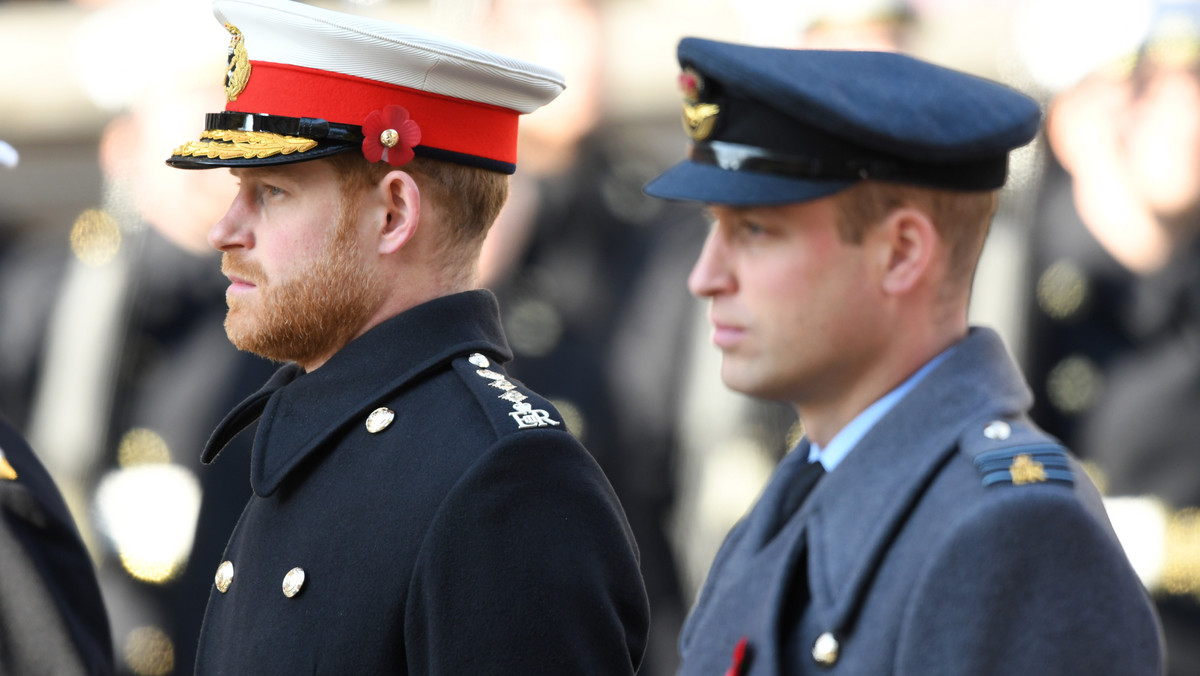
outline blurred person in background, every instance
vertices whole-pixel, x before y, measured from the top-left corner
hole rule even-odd
[[[113,649],[108,620],[90,556],[84,546],[71,515],[48,472],[21,437],[4,418],[0,417],[0,598],[0,674],[104,675],[113,673]]]
[[[635,543],[613,488],[551,403],[507,375],[502,364],[511,359],[494,295],[478,287],[479,249],[506,196],[508,176],[516,170],[517,119],[554,99],[564,88],[560,76],[542,67],[396,24],[281,0],[217,0],[213,11],[231,34],[226,111],[207,115],[201,139],[178,147],[167,162],[182,169],[229,168],[239,181],[239,193],[208,235],[230,280],[225,330],[234,345],[287,364],[220,423],[203,455],[209,463],[251,421],[260,420],[249,475],[254,490],[217,569],[198,648],[198,673],[634,673],[643,659],[649,617]]]
[[[1153,593],[1166,635],[1169,675],[1200,674],[1200,499],[1200,283],[1200,3],[1156,2],[1149,33],[1137,55],[1103,66],[1054,99],[1048,116],[1047,139],[1051,155],[1030,244],[1034,291],[1024,365],[1039,398],[1033,417],[1090,462],[1120,536],[1142,580]]]
[[[521,169],[513,178],[511,197],[483,245],[481,284],[495,291],[514,358],[507,371],[550,399],[563,414],[565,424],[589,449],[609,478],[627,514],[637,543],[652,614],[647,656],[639,673],[647,676],[674,674],[677,664],[675,643],[684,613],[684,594],[667,530],[675,496],[676,449],[679,444],[684,381],[682,376],[690,355],[694,303],[678,280],[701,243],[690,221],[699,216],[692,209],[669,207],[641,193],[643,183],[666,166],[674,144],[662,143],[678,125],[677,119],[613,119],[604,99],[604,25],[600,7],[591,0],[493,0],[479,24],[488,28],[485,43],[504,53],[562,64],[568,87],[556,102],[522,124],[519,142]]]
[[[0,674],[104,675],[113,673],[113,648],[108,620],[92,561],[56,484],[36,455],[8,420],[0,414]],[[10,145],[0,140],[0,172],[17,167],[19,157]]]
[[[180,172],[165,166],[161,153],[193,130],[194,118],[223,104],[222,55],[197,55],[194,43],[172,43],[170,31],[196,12],[210,19],[208,2],[167,3],[115,2],[93,12],[72,43],[90,59],[89,80],[115,111],[101,133],[98,158],[103,178],[103,202],[84,212],[68,231],[53,239],[39,236],[16,243],[3,263],[5,308],[22,310],[21,320],[0,323],[0,337],[6,347],[2,397],[60,485],[95,559],[112,626],[118,673],[151,676],[191,673],[213,568],[248,497],[249,438],[240,438],[226,450],[227,462],[205,467],[198,458],[212,430],[231,407],[254,391],[276,368],[267,360],[233,348],[221,328],[226,282],[206,234],[236,190],[232,177],[220,172]],[[156,60],[129,79],[121,67],[150,49]],[[136,27],[143,40],[113,43],[113,31]],[[217,25],[209,36],[221,43],[226,33]]]
[[[682,674],[867,674],[1159,674],[1162,668],[1161,639],[1153,609],[1108,522],[1099,493],[1071,454],[1029,421],[1030,393],[996,332],[967,324],[971,282],[1007,170],[1010,151],[1034,139],[1041,115],[1035,101],[1001,85],[893,53],[770,49],[686,37],[679,46],[685,122],[692,141],[686,159],[646,186],[649,195],[708,204],[714,223],[688,281],[693,294],[708,299],[713,341],[722,351],[721,377],[733,390],[791,403],[805,426],[805,439],[782,461],[753,509],[727,538],[682,632]]]

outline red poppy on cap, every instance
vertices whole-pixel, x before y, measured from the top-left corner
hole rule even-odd
[[[362,145],[363,156],[371,163],[383,161],[397,167],[406,164],[414,158],[413,148],[421,142],[421,131],[419,125],[411,119],[408,112],[403,106],[390,105],[380,110],[375,110],[368,114],[362,126],[364,138]]]

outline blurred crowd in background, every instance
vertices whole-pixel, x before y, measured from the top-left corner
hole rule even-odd
[[[1080,454],[1107,495],[1114,525],[1164,618],[1172,676],[1200,671],[1200,413],[1200,3],[1133,0],[330,0],[326,6],[404,22],[554,67],[567,75],[568,90],[557,102],[527,118],[512,195],[484,250],[484,284],[497,292],[515,359],[509,371],[551,399],[610,476],[638,538],[653,617],[647,676],[674,673],[676,634],[715,549],[802,430],[789,408],[733,395],[722,386],[702,304],[688,296],[684,281],[706,232],[704,212],[644,197],[640,186],[683,154],[673,47],[683,34],[777,46],[899,50],[1009,84],[1045,102],[1046,127],[1038,142],[1016,154],[975,286],[973,320],[1001,330],[1038,397],[1034,419]],[[225,280],[205,237],[234,194],[229,173],[177,171],[162,164],[173,148],[196,135],[201,114],[222,109],[226,35],[203,0],[0,0],[0,234],[0,412],[24,433],[61,486],[97,564],[123,674],[190,674],[199,620],[226,538],[250,493],[245,462],[202,467],[199,452],[220,417],[267,378],[276,366],[230,347],[222,331]],[[249,434],[223,453],[248,457]]]

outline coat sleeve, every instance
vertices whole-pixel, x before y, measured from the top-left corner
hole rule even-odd
[[[0,674],[111,674],[114,668],[110,629],[92,563],[58,492],[47,472],[21,439],[0,420],[0,444],[17,477],[0,479]]]
[[[639,568],[637,549],[620,506],[601,470],[573,437],[561,431],[540,431],[507,436],[459,481],[438,511],[417,560],[405,615],[405,639],[410,673],[436,675],[476,673],[503,674],[634,674],[642,659],[648,630],[648,604]]]
[[[1111,533],[1074,498],[1069,488],[1044,485],[1035,487],[996,487],[1000,494],[960,520],[934,552],[913,590],[899,638],[896,674],[904,676],[1035,674],[1073,674],[1151,676],[1163,673],[1162,648],[1156,616],[1145,592]]]

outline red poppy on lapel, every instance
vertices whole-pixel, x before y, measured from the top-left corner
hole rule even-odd
[[[744,667],[748,666],[749,649],[748,638],[742,637],[735,647],[733,654],[733,660],[731,665],[724,676],[741,676],[744,672]]]

